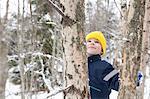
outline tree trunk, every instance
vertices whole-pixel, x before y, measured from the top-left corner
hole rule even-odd
[[[150,34],[149,36],[150,28],[150,16],[149,18],[150,12],[150,1],[148,0],[146,0],[145,5],[145,14],[144,18],[143,33],[142,50],[141,69],[142,71],[146,71],[144,72],[143,72],[145,76],[145,80],[144,80],[145,82],[143,82],[142,87],[138,90],[143,91],[144,89],[144,93],[148,93],[147,92],[149,93],[145,95],[144,98],[145,99],[150,99],[150,95],[149,84],[147,86],[147,80],[149,83],[150,75],[149,77],[150,72],[149,69],[150,71],[150,48],[149,50],[150,46]],[[140,96],[143,97],[143,95]],[[149,71],[149,72],[145,72],[148,71]],[[141,99],[143,98],[138,98]],[[143,84],[145,83],[145,85]],[[143,87],[145,86],[145,88]]]
[[[23,12],[21,20],[22,19],[20,22],[20,16],[21,18],[20,11],[20,0],[18,0],[18,19],[17,17],[18,24],[17,29],[18,43],[18,50],[17,48],[18,52],[19,60],[18,66],[19,65],[21,80],[21,99],[25,99],[25,93],[24,95],[25,89],[25,78],[24,67],[24,63],[23,58],[25,58],[20,56],[23,55],[23,48],[24,50],[23,46],[24,46],[23,40],[24,36],[23,29],[24,15],[24,0],[23,1]],[[20,29],[20,25],[21,23],[21,27]]]
[[[124,16],[126,22],[124,30],[124,35],[127,39],[127,40],[124,45],[123,60],[124,62],[122,66],[123,67],[121,71],[121,76],[122,82],[120,88],[119,99],[143,99],[138,97],[143,96],[143,92],[139,90],[140,88],[136,86],[137,82],[137,74],[141,67],[141,52],[142,48],[143,28],[143,24],[145,9],[145,0],[130,0],[130,5],[128,9],[126,11],[125,18]]]
[[[66,99],[87,99],[88,95],[87,80],[87,70],[86,61],[85,48],[83,44],[82,45],[84,38],[84,29],[83,31],[84,25],[84,0],[66,0],[64,3],[64,0],[60,0],[64,9],[64,14],[62,22],[63,26],[63,39],[64,63],[64,71],[65,79],[64,77],[65,82],[65,86],[70,86],[66,92],[65,90],[64,97]]]
[[[7,78],[8,67],[7,62],[7,53],[8,55],[7,50],[8,52],[6,44],[2,41],[0,41],[0,95],[1,99],[5,99],[5,86]]]
[[[7,60],[8,48],[7,44],[6,37],[7,36],[4,31],[5,29],[5,25],[7,22],[8,12],[9,4],[9,0],[7,0],[6,7],[6,11],[4,21],[3,23],[1,19],[0,22],[0,39],[1,37],[0,42],[0,97],[1,99],[5,99],[5,88],[8,72],[8,67]]]
[[[4,27],[2,23],[0,23],[0,32],[1,30],[0,35],[0,39],[1,37],[0,42],[0,95],[1,99],[5,99],[5,86],[7,78],[8,71],[7,56],[8,53],[7,42],[5,39],[7,38],[5,38],[6,34],[4,37]]]

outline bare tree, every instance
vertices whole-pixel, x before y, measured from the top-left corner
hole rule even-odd
[[[0,41],[0,70],[1,68],[0,75],[0,95],[1,99],[5,99],[5,86],[7,78],[8,66],[7,61],[7,57],[8,51],[7,53],[8,49],[7,51],[7,45],[2,41]]]
[[[141,58],[141,65],[140,70],[143,71],[144,75],[145,75],[143,83],[138,89],[137,93],[142,93],[142,94],[139,94],[138,96],[139,98],[137,99],[142,99],[143,97],[143,92],[144,90],[144,94],[147,90],[149,93],[147,94],[150,95],[150,92],[149,91],[147,86],[149,85],[145,85],[148,83],[146,82],[144,85],[144,81],[147,81],[148,78],[149,80],[149,76],[150,72],[147,72],[146,74],[146,70],[150,70],[150,52],[149,54],[150,48],[149,50],[150,46],[150,36],[149,31],[150,33],[150,27],[149,29],[150,25],[150,19],[149,14],[150,16],[150,12],[149,5],[150,7],[150,2],[149,0],[145,0],[145,12],[143,25],[143,29],[142,42],[142,49],[141,53],[142,51]],[[150,96],[149,97],[145,97],[145,99],[149,99],[150,97]]]
[[[123,26],[122,30],[123,34],[123,37],[126,38],[125,41],[123,48],[122,61],[124,62],[122,63],[121,76],[122,82],[120,88],[119,99],[142,99],[143,93],[142,89],[140,92],[139,89],[140,89],[137,84],[138,80],[138,79],[137,75],[139,71],[143,71],[141,69],[143,65],[142,63],[141,65],[141,56],[143,37],[143,24],[145,12],[145,0],[138,1],[136,0],[130,0],[129,5],[130,5],[129,7],[126,0],[122,0],[122,6],[121,4],[123,18],[122,16],[123,21],[122,26]]]
[[[21,56],[25,53],[23,53],[24,47],[23,49],[24,45],[23,41],[24,35],[23,30],[24,26],[23,28],[24,16],[24,0],[23,1],[23,9],[22,18],[21,18],[20,9],[20,0],[18,0],[18,20],[17,18],[18,24],[17,29],[18,43],[18,50],[17,48],[19,59],[19,65],[21,80],[21,99],[25,99],[25,94],[24,96],[25,88],[25,82],[24,67],[24,63],[23,58],[25,58]],[[20,22],[20,18],[22,19]],[[21,24],[21,29],[20,27]]]
[[[7,61],[7,57],[8,51],[7,53],[8,49],[7,51],[7,46],[5,42],[1,41],[0,42],[0,70],[1,68],[0,75],[0,95],[1,99],[5,99],[5,86],[7,78],[8,66]]]
[[[65,90],[65,94],[64,98],[67,99],[87,99],[88,95],[87,86],[87,70],[86,63],[85,48],[83,44],[84,38],[84,23],[83,25],[84,19],[84,0],[78,0],[72,1],[68,0],[64,2],[63,0],[60,0],[61,5],[62,3],[63,13],[62,12],[63,16],[62,22],[63,28],[62,34],[63,32],[63,43],[64,61],[64,73],[65,79],[64,77],[65,85],[66,86],[70,86],[66,92]]]
[[[7,34],[6,33],[4,30],[5,30],[5,26],[7,23],[8,12],[9,6],[9,0],[7,0],[6,7],[5,20],[4,18],[3,23],[1,19],[0,24],[0,38],[1,36],[0,45],[0,71],[1,69],[0,74],[0,95],[1,99],[5,99],[5,86],[7,78],[8,67],[7,62],[8,47],[7,45],[8,43],[6,39]]]

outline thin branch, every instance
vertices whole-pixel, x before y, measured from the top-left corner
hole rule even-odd
[[[116,0],[114,0],[114,2],[117,8],[120,13],[121,17],[123,17],[123,16],[117,4]]]
[[[23,91],[19,92],[12,92],[10,93],[9,91],[9,94],[6,94],[6,97],[8,97],[12,95],[20,95],[22,93],[26,94],[27,93],[32,93],[44,91],[48,91],[44,89],[42,90],[37,90],[27,91],[21,92]],[[56,95],[57,94],[61,92],[65,92],[64,91],[69,89],[74,85],[70,85],[62,89],[56,91],[47,96],[45,96],[47,97],[43,99],[47,99],[51,97]],[[7,91],[8,91],[8,90],[7,89]],[[4,91],[3,90],[3,92],[4,92]],[[34,94],[33,93],[33,95],[34,95]]]
[[[62,17],[66,17],[66,16],[60,8],[50,0],[47,0],[49,4],[53,6],[53,7]]]
[[[46,79],[45,75],[44,74],[44,65],[43,60],[40,55],[38,55],[40,60],[40,62],[42,66],[42,70],[43,71],[39,72],[42,76],[45,83],[49,90],[50,92],[52,90],[51,85],[51,83],[49,79]]]
[[[38,55],[46,57],[50,58],[48,59],[54,58],[54,59],[59,61],[62,62],[64,61],[60,58],[58,58],[54,56],[48,54],[44,54],[40,52],[29,52],[25,54],[32,54],[34,56],[38,56]]]
[[[7,0],[6,7],[6,11],[5,16],[4,23],[5,25],[8,19],[8,14],[9,4],[9,0]]]
[[[33,96],[35,92],[37,92],[48,91],[45,89],[40,89],[38,90],[27,91],[21,92],[23,91],[19,92],[10,92],[9,90],[5,90],[9,92],[9,94],[5,94],[7,95],[4,97],[8,97],[12,95],[16,95],[16,96],[21,94],[22,93],[26,94],[29,93],[33,93]],[[5,92],[4,90],[3,92]],[[0,93],[0,95],[1,95],[1,94]],[[46,99],[47,99],[47,98],[46,97]]]
[[[47,0],[48,4],[52,5],[55,10],[63,17],[63,22],[64,26],[68,26],[66,25],[70,26],[76,23],[77,23],[77,21],[73,19],[72,19],[67,15],[65,15],[63,11],[55,4],[50,0]]]
[[[70,85],[60,90],[56,90],[58,91],[52,93],[48,96],[44,99],[48,99],[50,97],[54,96],[59,93],[61,92],[65,92],[64,91],[69,89],[74,85]]]

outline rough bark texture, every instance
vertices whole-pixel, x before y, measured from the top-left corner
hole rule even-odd
[[[8,52],[8,48],[7,43],[8,43],[6,39],[7,34],[3,31],[5,31],[5,25],[6,25],[8,20],[7,19],[8,15],[9,1],[10,0],[7,0],[6,7],[6,11],[4,20],[1,20],[0,18],[0,99],[5,99],[5,86],[7,78],[8,72],[7,74],[8,70],[7,57]]]
[[[137,73],[140,69],[141,65],[141,52],[142,48],[143,28],[143,24],[145,9],[145,0],[130,0],[130,5],[128,10],[127,10],[125,18],[128,18],[126,19],[125,32],[127,40],[125,43],[123,58],[124,64],[123,62],[123,67],[121,71],[121,76],[122,82],[118,99],[143,99],[138,97],[143,95],[143,92],[139,91],[138,87],[136,87],[137,79]]]
[[[1,22],[0,23],[0,99],[5,99],[5,86],[7,78],[8,67],[7,60],[8,49],[7,42],[5,36],[7,36],[3,34],[5,34],[4,30],[5,28]]]
[[[7,64],[7,48],[6,44],[2,41],[0,41],[0,97],[1,99],[5,99],[5,86],[7,78],[8,65]]]
[[[63,36],[64,42],[63,40],[64,61],[65,59],[64,64],[65,82],[65,86],[71,86],[65,93],[64,99],[87,99],[88,94],[87,87],[87,72],[86,61],[85,48],[83,44],[84,36],[84,29],[83,31],[84,23],[83,25],[84,19],[84,0],[60,0],[63,6],[64,13],[66,16],[65,18],[64,16],[62,21],[63,27]]]
[[[150,14],[150,0],[145,0],[145,14],[144,19],[143,32],[142,51],[142,55],[141,62],[142,60],[141,65],[141,70],[144,71],[145,79],[144,81],[148,81],[146,80],[149,79],[150,70],[150,48],[149,50],[150,46],[150,33],[149,35],[150,31],[150,16],[149,18]],[[146,92],[148,91],[149,93],[149,87],[146,83],[145,85],[143,84],[140,88],[139,90]],[[150,96],[147,97],[146,95],[145,99],[149,99],[150,97]],[[141,99],[143,98],[139,98],[137,99]],[[139,96],[141,97],[144,95]],[[148,71],[149,71],[149,72],[145,72]],[[145,86],[145,90],[144,88]]]

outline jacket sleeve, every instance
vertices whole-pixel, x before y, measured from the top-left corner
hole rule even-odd
[[[102,75],[103,75],[103,80],[107,82],[109,86],[109,88],[110,88],[117,91],[119,90],[119,75],[118,71],[113,68],[112,65],[111,65],[107,66],[107,67],[104,71]]]
[[[118,78],[119,80],[119,73],[117,74],[113,77],[111,77],[113,78],[109,80],[110,85],[111,89],[113,89],[117,91],[119,90],[119,83],[120,85]]]

